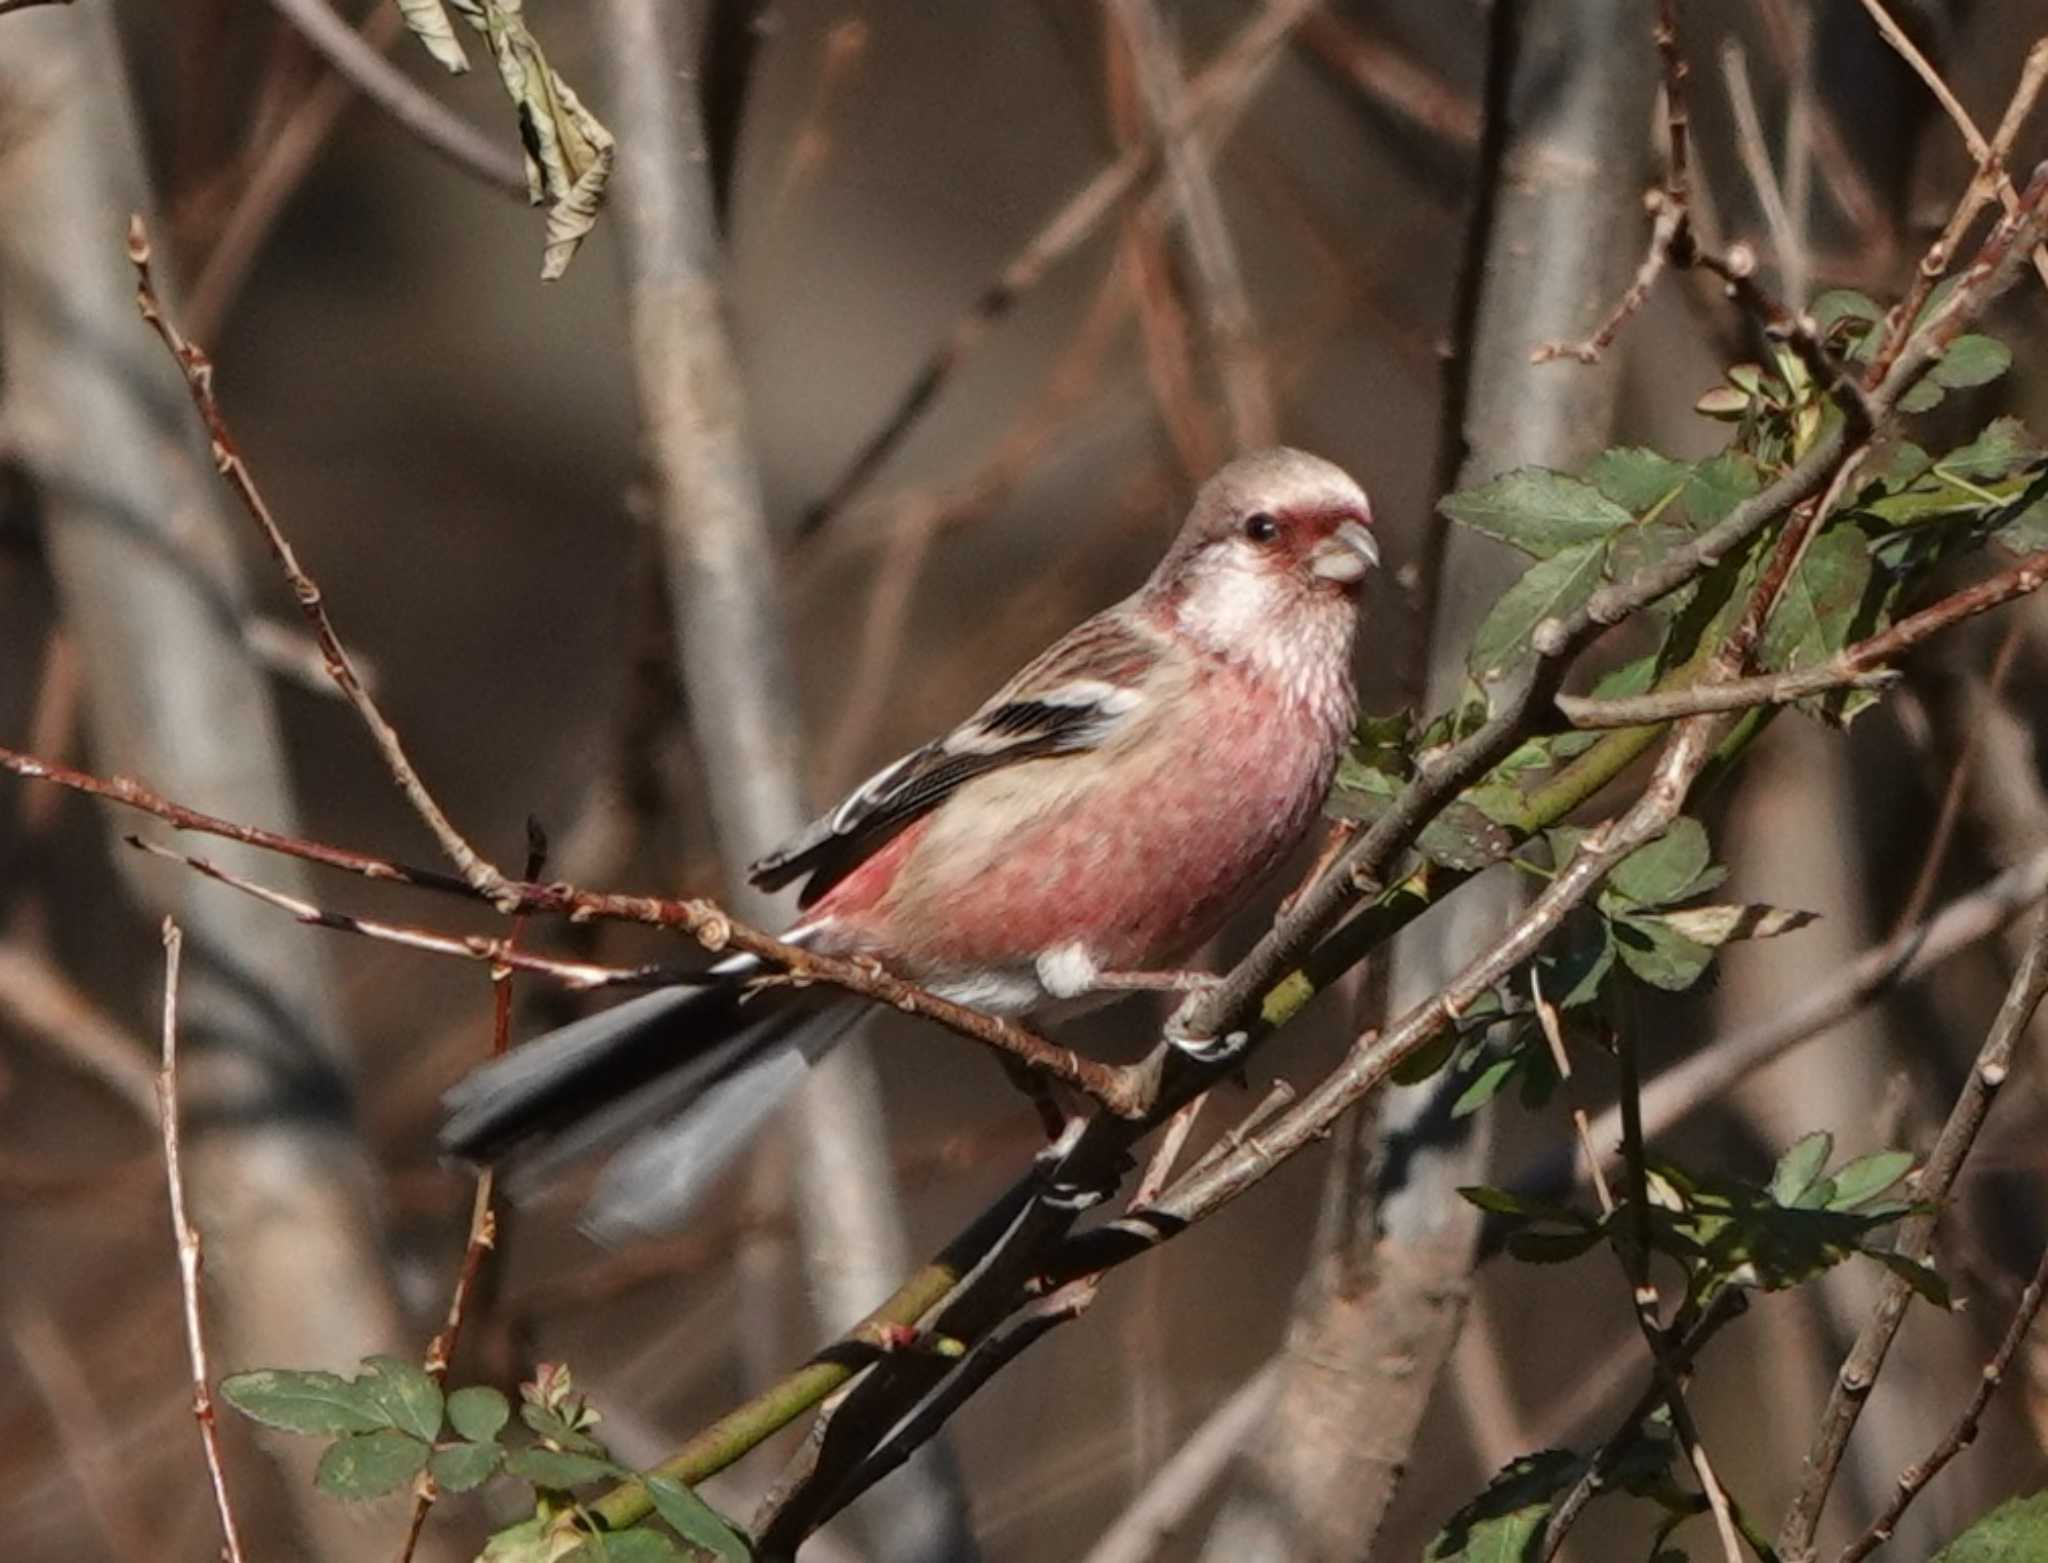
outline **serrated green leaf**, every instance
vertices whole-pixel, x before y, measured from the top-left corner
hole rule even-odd
[[[1692,473],[1690,464],[1674,461],[1654,450],[1642,447],[1616,447],[1603,452],[1588,465],[1584,476],[1600,493],[1638,518],[1680,494]]]
[[[1438,505],[1441,512],[1460,524],[1543,559],[1599,541],[1632,524],[1633,516],[1589,483],[1546,469],[1530,467],[1514,470],[1487,483],[1446,496]]]
[[[2048,1556],[2048,1490],[2025,1497],[2012,1499],[1983,1516],[1930,1559],[1928,1563],[2037,1563]]]
[[[1565,616],[1583,605],[1600,583],[1604,550],[1599,542],[1591,542],[1561,551],[1535,564],[1501,596],[1476,632],[1468,660],[1474,678],[1487,682],[1524,657],[1536,626],[1546,619]]]
[[[1682,504],[1695,529],[1703,529],[1721,521],[1741,502],[1755,495],[1761,487],[1759,470],[1754,459],[1741,451],[1729,450],[1696,465],[1682,497]]]
[[[1824,333],[1843,321],[1860,321],[1868,324],[1882,321],[1885,311],[1867,296],[1852,289],[1831,289],[1814,298],[1810,311],[1819,330]]]
[[[428,1469],[436,1483],[445,1491],[458,1493],[468,1491],[480,1485],[494,1475],[506,1453],[501,1446],[491,1442],[465,1442],[447,1445],[433,1451],[428,1463]]]
[[[532,1518],[504,1528],[490,1535],[476,1563],[559,1563],[581,1550],[581,1544],[567,1517],[558,1513],[544,1512]]]
[[[351,1434],[336,1440],[323,1454],[314,1472],[316,1485],[330,1495],[350,1502],[382,1497],[407,1486],[428,1463],[431,1451],[427,1444],[411,1434],[389,1427],[370,1432]]]
[[[605,1478],[631,1475],[611,1461],[579,1453],[534,1447],[509,1451],[504,1467],[508,1474],[550,1491],[563,1491]]]
[[[1684,899],[1696,889],[1711,867],[1711,847],[1705,830],[1698,820],[1685,815],[1674,821],[1664,834],[1631,853],[1610,872],[1608,885],[1641,907],[1661,907]]]
[[[1597,1230],[1599,1223],[1583,1213],[1551,1202],[1526,1196],[1505,1188],[1482,1185],[1459,1186],[1456,1192],[1469,1203],[1488,1213],[1550,1222],[1566,1226]]]
[[[1964,389],[1984,385],[2002,376],[2011,366],[2011,353],[2002,343],[1991,337],[1979,334],[1963,334],[1954,340],[1933,367],[1930,377],[1948,389]]]
[[[438,1384],[416,1363],[388,1356],[376,1356],[364,1360],[365,1373],[356,1381],[391,1425],[431,1444],[440,1435],[443,1417],[443,1394]]]
[[[544,1406],[526,1400],[520,1407],[520,1419],[541,1438],[570,1452],[601,1458],[606,1452],[600,1442],[569,1422],[565,1417]]]
[[[638,1527],[591,1537],[562,1559],[560,1563],[671,1563],[686,1556],[667,1536],[649,1528]]]
[[[448,1396],[446,1410],[449,1423],[462,1438],[481,1443],[494,1440],[509,1420],[510,1410],[506,1397],[497,1390],[482,1386],[471,1386],[456,1391]]]
[[[1738,940],[1757,940],[1775,937],[1804,927],[1818,919],[1817,913],[1758,904],[1718,904],[1663,911],[1658,916],[1666,924],[1698,944],[1715,947]]]
[[[1833,1209],[1851,1209],[1865,1205],[1898,1184],[1912,1168],[1914,1159],[1909,1151],[1880,1151],[1849,1161],[1833,1173],[1834,1194],[1828,1203]]]
[[[1819,1177],[1832,1151],[1833,1139],[1829,1131],[1821,1130],[1805,1135],[1788,1148],[1775,1166],[1769,1188],[1770,1195],[1779,1205],[1792,1206]]]
[[[1639,979],[1665,991],[1680,992],[1695,986],[1711,964],[1715,951],[1681,934],[1657,913],[1640,913],[1615,919],[1615,944],[1620,961]]]
[[[1871,559],[1862,534],[1853,527],[1837,527],[1814,539],[1799,563],[1765,629],[1760,650],[1762,664],[1775,672],[1811,667],[1833,656],[1852,640],[1871,575]]]
[[[328,1372],[266,1369],[232,1375],[221,1381],[222,1396],[241,1413],[264,1425],[295,1433],[331,1436],[372,1431],[389,1425],[387,1416],[366,1389]]]
[[[1696,399],[1694,410],[1704,416],[1721,421],[1738,421],[1747,414],[1753,397],[1748,391],[1730,384],[1722,384],[1709,388]]]
[[[658,1474],[641,1477],[659,1514],[686,1542],[710,1552],[724,1563],[749,1563],[753,1556],[751,1545],[728,1521],[686,1485]]]
[[[1979,485],[1998,483],[2018,469],[2038,459],[2043,453],[2021,420],[2010,415],[1992,420],[1973,441],[1950,452],[1932,464],[1941,471]]]
[[[1556,1501],[1576,1482],[1586,1469],[1583,1458],[1567,1450],[1548,1450],[1516,1458],[1494,1476],[1484,1491],[1450,1517],[1424,1553],[1423,1563],[1522,1563]]]

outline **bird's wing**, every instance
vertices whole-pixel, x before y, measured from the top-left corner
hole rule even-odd
[[[809,874],[799,904],[807,907],[913,821],[935,809],[968,780],[1013,764],[1095,748],[1128,723],[1145,703],[1145,681],[1159,654],[1158,643],[1130,616],[1113,610],[1083,623],[1027,666],[956,729],[879,770],[830,811],[748,869],[752,883],[771,891]]]

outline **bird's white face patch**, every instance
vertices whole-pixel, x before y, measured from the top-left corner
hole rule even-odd
[[[1071,999],[1093,991],[1100,974],[1099,964],[1086,948],[1076,941],[1054,947],[1040,955],[1035,963],[1039,981],[1049,996],[1056,999]]]

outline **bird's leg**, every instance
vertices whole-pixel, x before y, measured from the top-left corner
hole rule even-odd
[[[1133,992],[1144,991],[1185,993],[1203,991],[1214,987],[1222,980],[1219,975],[1204,971],[1184,969],[1126,972],[1102,971],[1095,973],[1089,986],[1092,992]]]

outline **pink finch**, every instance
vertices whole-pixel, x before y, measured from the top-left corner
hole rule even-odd
[[[1349,666],[1363,575],[1377,559],[1367,496],[1339,467],[1296,450],[1276,449],[1233,460],[1203,487],[1169,552],[1137,592],[1083,623],[1032,662],[957,728],[883,769],[749,873],[768,890],[803,880],[791,942],[838,955],[864,956],[947,998],[1007,1017],[1069,1014],[1133,988],[1174,984],[1174,970],[1299,842],[1314,819],[1356,711]],[[514,1157],[529,1180],[591,1150],[626,1141],[601,1178],[589,1220],[611,1237],[671,1225],[862,1009],[848,995],[773,988],[740,1002],[756,961],[744,956],[715,966],[702,985],[663,989],[564,1027],[481,1069],[449,1093],[444,1145],[481,1161]]]

